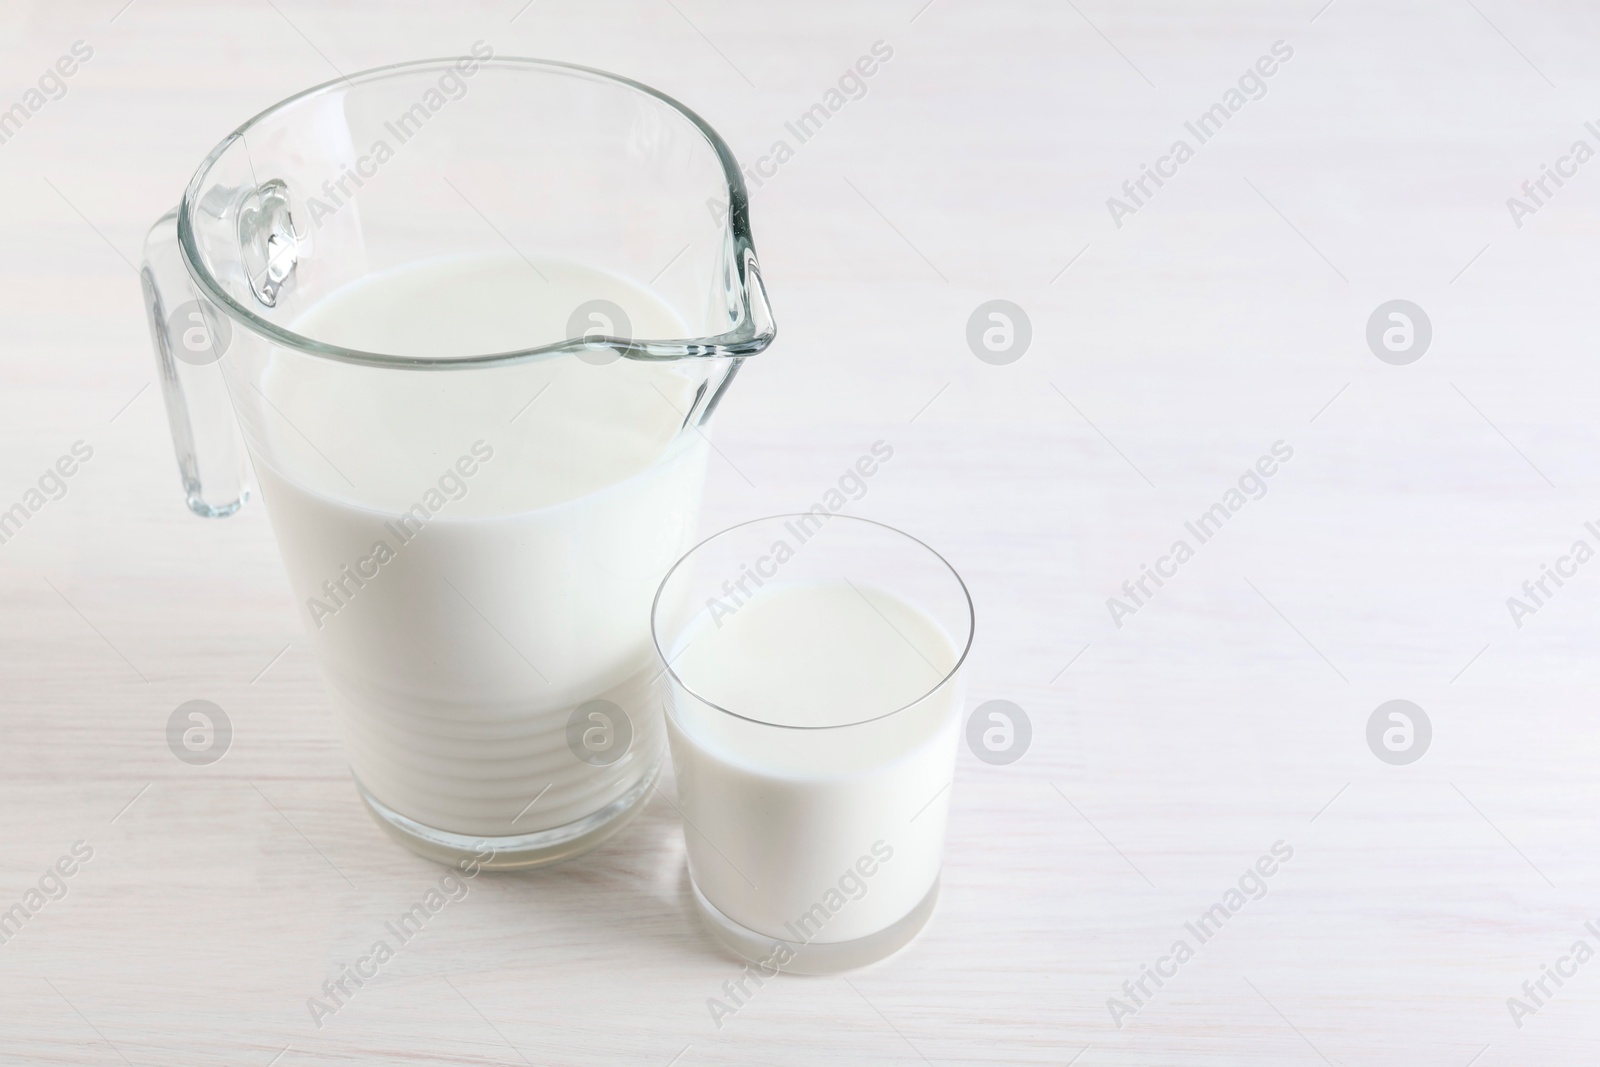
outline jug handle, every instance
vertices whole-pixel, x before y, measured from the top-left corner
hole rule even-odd
[[[232,336],[232,323],[201,295],[184,265],[178,240],[176,208],[159,219],[146,238],[140,278],[163,395],[186,502],[192,512],[206,518],[220,518],[236,513],[249,497],[249,465],[220,361]]]

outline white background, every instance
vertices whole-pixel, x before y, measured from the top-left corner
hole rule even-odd
[[[81,838],[95,857],[0,953],[0,1064],[1067,1064],[1581,1064],[1600,1042],[1600,962],[1591,961],[1519,1029],[1506,1003],[1600,919],[1600,728],[1593,713],[1600,561],[1516,628],[1505,602],[1597,520],[1594,345],[1600,162],[1592,162],[1518,229],[1505,200],[1589,132],[1600,12],[1575,4],[1450,0],[1259,3],[720,3],[704,0],[386,5],[285,0],[8,3],[0,11],[4,107],[79,39],[95,57],[0,152],[0,508],[81,438],[95,456],[0,554],[0,909]],[[776,980],[719,1031],[705,1006],[738,967],[716,952],[689,910],[679,821],[664,801],[585,861],[530,875],[481,877],[336,1018],[315,1029],[304,1002],[440,873],[390,842],[358,805],[262,510],[205,523],[182,507],[131,260],[209,148],[256,110],[339,72],[464,50],[480,38],[504,53],[564,59],[629,74],[689,103],[752,162],[879,39],[895,56],[752,200],[754,229],[781,334],[723,404],[704,528],[810,504],[878,438],[896,452],[853,511],[907,528],[945,552],[972,586],[979,620],[966,701],[1015,700],[1033,719],[1032,748],[1009,767],[961,754],[940,912],[911,949],[846,979]],[[1116,629],[1104,603],[1280,439],[1295,457],[1150,603]],[[1136,1016],[1115,1027],[1106,1004],[1279,839],[1295,856]],[[1117,228],[1105,203],[1281,39],[1294,57],[1148,204]],[[180,764],[163,740],[168,714],[195,697],[221,704],[236,730],[227,758],[205,769]],[[1432,319],[1432,347],[1409,367],[1380,363],[1364,341],[1367,316],[1394,297],[1416,301]],[[1032,347],[1008,367],[980,363],[964,342],[971,311],[993,297],[1016,301],[1032,319]],[[1395,697],[1423,706],[1435,736],[1420,762],[1389,767],[1366,747],[1368,715]]]

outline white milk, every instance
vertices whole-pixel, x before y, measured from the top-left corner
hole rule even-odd
[[[705,897],[728,918],[761,934],[792,942],[840,943],[878,932],[905,916],[927,895],[939,873],[957,740],[959,695],[954,682],[938,686],[957,663],[956,647],[936,621],[906,601],[861,583],[768,584],[719,626],[703,613],[671,653],[676,684],[668,725],[692,876]],[[709,704],[761,721],[746,722]],[[830,728],[786,729],[766,723]],[[862,723],[899,707],[897,714]]]
[[[296,599],[337,711],[355,776],[380,802],[427,827],[476,836],[507,836],[558,827],[595,812],[637,786],[660,758],[661,724],[647,617],[659,576],[686,550],[695,528],[706,450],[698,432],[680,432],[695,383],[673,366],[622,360],[598,367],[571,357],[490,370],[382,371],[281,354],[267,371],[247,427],[254,462]],[[683,337],[683,325],[659,299],[628,282],[572,265],[527,262],[508,256],[431,262],[367,279],[331,294],[294,321],[297,333],[371,351],[430,355],[498,352],[565,338],[572,309],[597,296],[623,306],[638,337]],[[568,717],[575,706],[596,697],[618,704],[632,721],[633,740],[624,757],[601,767],[580,760],[568,746]]]

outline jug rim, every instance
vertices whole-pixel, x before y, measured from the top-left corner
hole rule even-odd
[[[240,124],[210,151],[189,180],[176,213],[178,244],[183,264],[204,297],[235,321],[269,340],[302,353],[360,366],[407,369],[466,369],[513,364],[606,349],[638,361],[669,361],[699,358],[742,358],[762,352],[774,340],[776,329],[768,303],[750,228],[748,194],[737,160],[721,135],[692,109],[662,91],[622,75],[565,61],[515,56],[473,56],[436,57],[375,67],[324,82],[281,99]],[[728,233],[738,285],[739,317],[733,330],[707,337],[666,340],[642,340],[596,335],[503,352],[460,356],[407,356],[348,348],[305,336],[260,316],[226,290],[203,264],[191,219],[200,202],[204,180],[226,151],[264,120],[307,98],[398,74],[456,64],[469,57],[484,66],[547,71],[596,78],[645,94],[673,109],[700,132],[719,159],[726,185]]]

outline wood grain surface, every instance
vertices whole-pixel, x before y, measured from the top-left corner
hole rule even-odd
[[[1597,150],[1600,14],[1591,4],[1456,0],[805,3],[496,1],[430,5],[294,0],[12,0],[0,7],[1,108],[24,97],[81,40],[93,53],[0,147],[0,511],[13,505],[80,441],[93,453],[0,549],[0,911],[36,896],[37,912],[0,946],[0,1063],[24,1065],[622,1064],[1547,1065],[1592,1063],[1600,1046],[1600,965],[1573,949],[1600,943],[1600,728],[1595,712],[1600,562],[1574,563],[1532,603],[1523,590],[1600,527],[1596,353],[1600,162],[1576,162],[1575,141]],[[716,950],[691,911],[678,816],[659,797],[630,829],[582,861],[532,874],[481,876],[334,1016],[315,1026],[306,1002],[442,872],[391,843],[360,807],[262,509],[202,522],[181,502],[134,271],[143,236],[216,141],[262,107],[338,73],[466,49],[474,43],[624,72],[688,102],[754,164],[880,40],[894,56],[752,192],[754,227],[781,332],[722,405],[704,529],[810,504],[876,439],[896,450],[854,511],[910,530],[945,552],[970,583],[979,615],[965,702],[1015,701],[1033,724],[1028,752],[1004,767],[960,755],[941,904],[924,936],[892,961],[842,978],[771,980],[719,1028],[706,1007],[739,966]],[[167,716],[191,698],[224,707],[235,735],[221,762],[188,767],[166,747]],[[967,347],[968,317],[993,298],[1020,305],[1033,333],[1022,359],[994,366]],[[1392,766],[1368,748],[1368,718],[1396,698],[1415,702],[1432,726],[1423,758]],[[1395,298],[1424,309],[1432,340],[1416,362],[1393,366],[1368,347],[1368,317]],[[1116,617],[1107,605],[1182,539],[1193,552]],[[1293,452],[1239,506],[1227,496],[1278,441]],[[1229,519],[1202,543],[1185,526],[1222,501]],[[1202,143],[1187,127],[1220,103],[1229,117]],[[1277,41],[1292,54],[1252,80]]]

